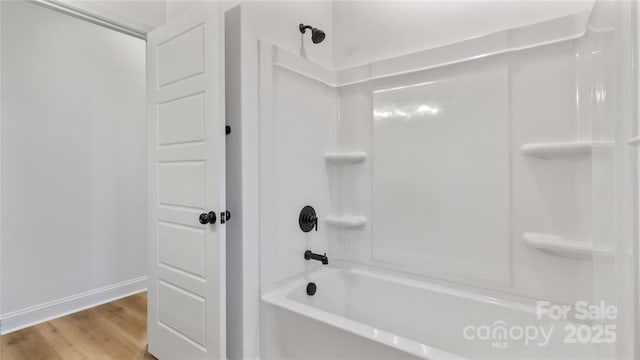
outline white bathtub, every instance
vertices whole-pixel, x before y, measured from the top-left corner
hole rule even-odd
[[[586,359],[595,357],[592,345],[564,344],[566,322],[554,321],[547,319],[537,320],[535,306],[500,300],[495,298],[363,269],[324,269],[288,283],[263,296],[263,328],[262,357],[268,359],[386,359],[415,358],[430,359],[469,358]],[[306,285],[311,281],[317,284],[317,293],[313,296],[306,295]],[[516,327],[529,332],[532,340],[526,346],[524,338],[519,339],[520,331]],[[540,330],[541,325],[548,335],[548,343]],[[512,335],[498,330],[509,329]],[[493,335],[487,339],[487,328]],[[534,331],[532,327],[538,327],[538,337]]]

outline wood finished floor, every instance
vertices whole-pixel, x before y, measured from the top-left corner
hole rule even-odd
[[[147,352],[147,331],[146,327],[147,301],[147,293],[140,293],[122,299],[8,334],[1,337],[1,360],[74,360],[78,359],[123,360],[156,359]]]

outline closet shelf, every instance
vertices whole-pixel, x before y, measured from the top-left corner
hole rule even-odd
[[[555,234],[529,233],[524,233],[523,238],[526,244],[534,248],[560,256],[575,258],[591,258],[594,254],[601,255],[607,255],[612,253],[612,250],[599,246],[594,245],[592,241],[586,241],[567,239]]]
[[[360,216],[328,216],[324,219],[328,225],[341,229],[353,229],[360,228],[364,227],[367,221],[366,217]]]
[[[556,158],[564,156],[579,155],[589,155],[594,145],[593,143],[584,141],[572,141],[568,142],[533,143],[525,144],[521,147],[522,154],[545,158]]]
[[[330,163],[338,165],[351,164],[363,163],[368,155],[364,152],[330,152],[325,154],[325,160]]]

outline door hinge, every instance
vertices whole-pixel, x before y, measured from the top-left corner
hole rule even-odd
[[[221,212],[220,217],[220,222],[221,224],[225,224],[229,219],[230,221],[231,216],[230,212],[227,210],[228,211]]]

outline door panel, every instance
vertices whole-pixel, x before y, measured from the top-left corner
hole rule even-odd
[[[159,204],[164,205],[186,207],[193,208],[200,211],[205,211],[205,174],[207,165],[206,161],[198,160],[190,161],[180,160],[162,162],[157,164],[158,172],[158,190]]]
[[[159,281],[158,291],[159,315],[158,317],[159,323],[179,333],[203,347],[205,346],[205,308],[206,300],[190,291],[185,290],[163,281]],[[171,309],[182,309],[178,312]]]
[[[218,4],[207,3],[158,28],[149,34],[147,44],[149,151],[149,300],[148,308],[149,351],[160,359],[210,359],[225,358],[225,230],[219,221],[220,213],[225,211],[224,184],[225,166],[224,125],[223,24]],[[219,219],[213,224],[200,224],[199,215],[213,210]]]
[[[205,231],[196,228],[168,223],[159,222],[158,229],[158,252],[159,262],[167,266],[191,273],[196,276],[204,278],[205,274],[205,248],[206,240]]]
[[[204,124],[205,120],[204,111],[204,94],[191,95],[191,96],[159,105],[158,114],[158,145],[184,145],[196,142],[204,141]]]
[[[157,46],[157,59],[158,69],[157,73],[158,85],[162,87],[174,82],[203,72],[205,59],[204,48],[204,24],[199,24],[195,28],[176,35]]]

